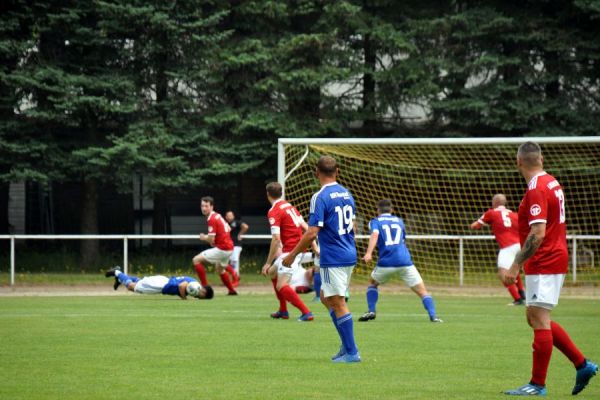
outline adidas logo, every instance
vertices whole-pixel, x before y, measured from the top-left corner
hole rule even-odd
[[[532,300],[537,300],[537,296],[538,295],[534,294],[533,293]]]

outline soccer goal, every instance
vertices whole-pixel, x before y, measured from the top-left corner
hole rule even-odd
[[[408,237],[407,241],[415,263],[427,282],[445,285],[498,285],[496,274],[497,245],[489,230],[471,231],[469,225],[491,207],[492,196],[497,193],[504,193],[508,199],[507,207],[516,211],[526,188],[526,183],[516,168],[516,152],[519,144],[531,139],[541,145],[545,161],[545,169],[559,180],[566,193],[567,224],[571,265],[566,285],[600,285],[600,266],[597,259],[600,251],[600,137],[538,137],[532,138],[428,139],[280,139],[278,145],[278,179],[284,186],[285,197],[297,207],[304,216],[308,216],[310,197],[320,188],[314,174],[316,160],[323,154],[334,155],[341,167],[339,182],[351,190],[357,204],[357,249],[362,257],[368,241],[368,223],[376,214],[376,201],[387,197],[393,201],[395,212],[405,220]],[[368,270],[364,264],[358,263],[357,273],[366,274]]]

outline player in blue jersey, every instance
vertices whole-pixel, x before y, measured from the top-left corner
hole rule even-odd
[[[328,310],[341,340],[342,344],[338,353],[332,357],[333,361],[339,363],[361,362],[361,359],[355,342],[352,315],[345,301],[345,297],[357,259],[353,227],[354,223],[355,207],[354,200],[350,192],[336,181],[339,171],[336,160],[329,156],[321,156],[318,160],[315,173],[322,187],[318,192],[313,195],[310,205],[309,228],[296,246],[283,261],[283,265],[288,266],[292,264],[296,256],[310,245],[313,240],[318,237],[320,249],[320,270],[322,283],[320,297],[322,302]]]
[[[188,295],[200,299],[212,299],[214,295],[213,289],[209,286],[202,286],[196,279],[186,276],[170,277],[159,275],[140,278],[127,275],[121,271],[118,266],[108,270],[105,274],[106,277],[114,277],[115,281],[113,287],[116,291],[122,283],[130,291],[142,294],[153,294],[176,295],[185,300]]]
[[[366,295],[368,307],[368,311],[360,317],[359,321],[367,321],[376,319],[376,305],[379,297],[378,286],[386,282],[393,276],[398,276],[421,298],[423,305],[427,311],[431,322],[444,322],[436,316],[434,300],[428,293],[421,277],[413,262],[405,242],[406,232],[403,220],[392,214],[392,202],[388,199],[382,199],[377,204],[378,216],[370,221],[371,235],[366,253],[363,258],[367,264],[371,262],[373,251],[377,245],[379,253],[378,262],[371,275]]]

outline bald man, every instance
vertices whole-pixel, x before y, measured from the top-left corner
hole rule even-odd
[[[479,230],[484,226],[490,226],[492,232],[500,248],[497,261],[498,273],[498,277],[502,281],[500,270],[508,270],[511,266],[516,255],[520,249],[518,225],[518,217],[516,213],[506,208],[507,199],[505,195],[499,193],[493,196],[492,201],[492,208],[488,209],[481,217],[470,225],[471,229]],[[504,285],[514,300],[508,305],[524,305],[525,301],[525,294],[523,284],[518,274],[515,283]]]
[[[551,319],[551,312],[558,304],[560,293],[568,268],[568,255],[566,229],[565,194],[559,182],[552,176],[544,171],[542,151],[539,145],[533,142],[526,142],[519,147],[516,160],[517,167],[528,185],[518,211],[519,233],[521,248],[509,270],[501,270],[505,284],[513,283],[520,270],[524,268],[526,285],[526,315],[528,323],[533,330],[532,375],[528,383],[520,387],[503,392],[509,395],[547,395],[546,378],[553,347],[557,348],[569,359],[576,370],[575,384],[571,392],[574,396],[583,390],[597,373],[599,367],[584,356],[561,325]]]

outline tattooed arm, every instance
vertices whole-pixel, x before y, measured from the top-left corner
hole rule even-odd
[[[546,223],[537,223],[532,225],[531,225],[529,234],[521,250],[517,254],[511,267],[508,271],[504,270],[502,281],[508,285],[514,283],[516,277],[519,273],[522,267],[527,260],[533,256],[541,244],[545,236],[546,227]]]

